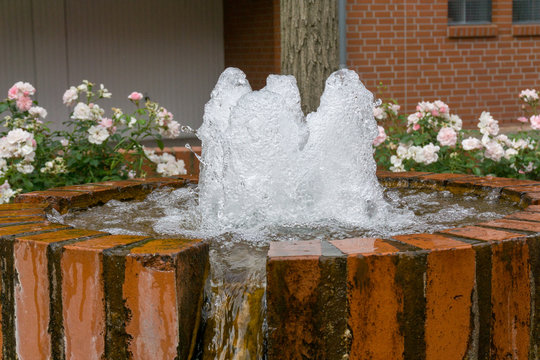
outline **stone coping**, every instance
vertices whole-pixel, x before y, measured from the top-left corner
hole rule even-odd
[[[499,359],[506,358],[540,359],[540,181],[535,181],[453,174],[441,174],[416,172],[398,173],[379,171],[377,175],[381,183],[388,187],[445,189],[457,194],[473,193],[478,194],[499,193],[501,197],[517,202],[522,210],[496,220],[446,230],[436,233],[401,235],[385,239],[371,238],[297,242],[272,242],[268,253],[267,270],[268,359],[297,359],[299,353],[308,358],[343,359],[438,359]]]
[[[55,209],[63,213],[71,209],[80,209],[102,204],[112,199],[125,200],[142,198],[156,188],[164,186],[180,187],[197,180],[188,175],[172,178],[158,178],[138,179],[69,186],[22,194],[15,199],[15,203],[0,205],[0,246],[1,316],[0,343],[2,359],[88,359],[169,358],[188,359],[194,351],[208,267],[208,244],[196,239],[154,239],[142,236],[112,235],[98,231],[75,229],[66,225],[52,223],[46,220],[46,210]]]

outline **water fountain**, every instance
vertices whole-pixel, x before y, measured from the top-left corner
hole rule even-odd
[[[387,358],[406,359],[434,358],[442,352],[472,358],[504,353],[538,354],[540,243],[540,208],[531,207],[525,212],[512,214],[518,208],[500,196],[528,205],[537,183],[446,174],[408,173],[402,174],[378,173],[383,185],[406,190],[385,190],[377,179],[371,144],[377,133],[372,111],[373,97],[353,71],[341,70],[329,76],[319,109],[304,118],[294,77],[270,75],[265,88],[253,92],[242,71],[230,67],[222,73],[205,109],[204,123],[197,133],[203,144],[199,185],[153,192],[145,202],[110,201],[103,207],[51,218],[57,222],[124,236],[106,249],[103,233],[78,235],[82,242],[57,244],[50,252],[51,274],[69,275],[63,264],[76,267],[78,254],[90,254],[94,267],[103,262],[105,334],[99,353],[120,354],[145,352],[191,354],[198,359],[320,358],[331,359]],[[113,199],[138,197],[127,190],[131,186],[147,193],[145,184],[184,185],[184,181],[151,179],[142,181],[112,182],[21,195],[19,202],[49,201],[58,209],[83,208]],[[203,238],[210,248],[210,269],[196,347],[191,334],[197,325],[198,286],[204,277],[204,248],[185,255],[179,250],[196,248],[188,241],[162,240],[158,248],[145,245],[148,237]],[[163,311],[180,341],[164,344],[163,337],[143,335],[150,327],[130,325],[147,315],[156,325]],[[180,299],[176,310],[152,297],[152,283],[163,291],[163,298]],[[56,290],[63,302],[51,297],[51,304],[76,304],[63,288]],[[162,289],[157,276],[170,276],[164,282],[177,290],[175,296]],[[16,319],[2,328],[18,330]],[[144,314],[141,299],[145,299],[149,314]],[[50,288],[59,287],[53,275]],[[510,220],[492,220],[508,214]],[[17,341],[8,340],[10,352]],[[73,315],[65,311],[64,323]],[[17,299],[13,308],[24,308]],[[100,308],[98,297],[91,303]],[[192,274],[188,282],[182,273]],[[92,270],[81,261],[83,269]],[[514,319],[508,326],[504,319]]]

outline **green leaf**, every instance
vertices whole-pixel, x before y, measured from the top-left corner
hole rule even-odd
[[[164,144],[162,140],[160,139],[156,139],[157,144],[161,151],[162,150],[164,149]]]
[[[1,102],[0,103],[0,113],[4,112],[4,111],[8,110],[9,107],[7,103]]]

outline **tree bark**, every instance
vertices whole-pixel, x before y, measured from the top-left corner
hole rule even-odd
[[[302,100],[302,109],[306,113],[316,110],[319,104],[319,100],[324,88],[325,80],[331,73],[339,68],[338,27],[338,15],[337,0],[280,0],[281,38],[281,74],[290,74],[295,76],[298,84]]]

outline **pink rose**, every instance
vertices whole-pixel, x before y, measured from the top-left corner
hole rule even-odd
[[[413,125],[413,130],[416,131],[418,131],[420,128],[420,124],[416,123]]]
[[[18,96],[18,88],[16,84],[15,83],[8,91],[8,99],[13,100],[17,98]]]
[[[17,108],[21,111],[28,111],[32,106],[32,100],[30,97],[26,96],[22,96],[17,99],[16,104]]]
[[[102,119],[99,123],[99,125],[104,126],[102,127],[108,128],[112,127],[113,123],[113,120],[110,118],[102,118]]]
[[[530,119],[532,129],[539,130],[540,130],[540,115],[532,115]]]
[[[449,127],[443,127],[439,132],[437,136],[437,139],[442,146],[453,146],[456,144],[457,140],[457,135],[454,129],[453,129]]]
[[[517,118],[517,120],[523,123],[526,123],[530,120],[525,117],[521,116],[522,117]]]
[[[139,100],[143,99],[143,94],[139,92],[132,92],[128,97],[129,100],[136,102],[141,101]]]
[[[435,116],[439,116],[439,112],[435,109],[434,108],[431,112],[432,115]]]
[[[378,126],[378,134],[374,140],[373,142],[373,146],[377,147],[378,146],[384,142],[386,140],[387,136],[383,127],[382,126]]]

